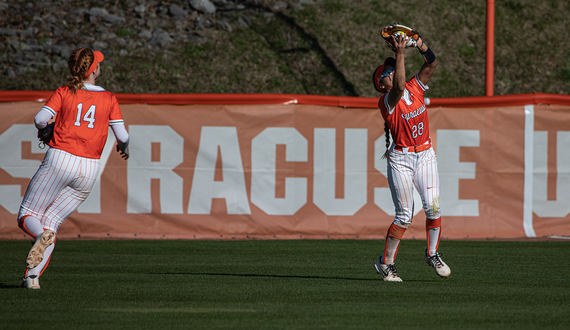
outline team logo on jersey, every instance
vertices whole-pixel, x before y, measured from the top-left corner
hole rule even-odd
[[[420,115],[426,110],[425,105],[422,104],[421,107],[413,111],[407,113],[403,113],[401,114],[402,118],[407,120],[407,121]]]

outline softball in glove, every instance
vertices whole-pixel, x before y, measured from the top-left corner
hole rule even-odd
[[[408,48],[417,46],[417,42],[420,37],[420,35],[417,31],[412,28],[402,25],[397,24],[391,25],[386,27],[379,31],[387,43],[390,48],[393,49],[393,42],[392,37],[393,35],[397,41],[399,38],[404,37],[408,40],[406,47]]]

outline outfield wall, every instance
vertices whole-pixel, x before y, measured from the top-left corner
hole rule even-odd
[[[89,198],[60,228],[59,238],[246,239],[351,238],[368,239],[383,238],[393,218],[394,209],[386,176],[386,161],[381,159],[385,146],[383,120],[376,106],[377,99],[301,95],[243,94],[227,95],[203,94],[183,95],[117,94],[131,139],[129,160],[124,162],[114,150],[112,132],[103,153],[101,176]],[[432,99],[428,107],[432,142],[438,156],[443,220],[443,238],[509,238],[555,236],[570,236],[570,153],[562,151],[570,142],[570,96],[547,94],[519,95],[449,99]],[[38,148],[33,118],[51,92],[3,92],[0,100],[0,239],[22,239],[26,237],[17,226],[16,214],[29,180],[38,168],[45,151]],[[424,238],[425,219],[419,197],[416,193],[416,216],[405,238]]]

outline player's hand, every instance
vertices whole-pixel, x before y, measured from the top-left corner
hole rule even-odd
[[[395,47],[391,42],[385,41],[385,43],[395,54],[397,51]]]
[[[408,42],[405,37],[401,37],[397,38],[393,35],[392,36],[392,42],[393,48],[391,47],[393,51],[397,54],[405,54],[406,46],[407,42]]]
[[[128,146],[125,150],[121,150],[119,146],[120,145],[116,145],[117,152],[119,152],[120,153],[122,158],[126,160],[129,158],[129,150]]]
[[[52,123],[47,125],[46,127],[42,129],[38,129],[38,131],[37,136],[40,142],[40,148],[42,149],[47,145],[48,145],[51,140],[53,136],[54,130],[54,125],[55,125],[52,121]],[[43,143],[43,148],[42,146]]]

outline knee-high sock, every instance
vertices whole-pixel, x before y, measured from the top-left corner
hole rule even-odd
[[[386,238],[385,249],[382,259],[382,263],[389,264],[394,263],[398,250],[401,239],[407,229],[399,227],[392,223],[388,229]]]
[[[41,234],[44,230],[43,226],[40,221],[40,220],[30,215],[27,215],[20,218],[18,225],[22,230],[34,238],[34,239]]]
[[[428,255],[434,255],[437,251],[440,239],[441,233],[441,217],[435,219],[426,219],[426,231],[427,239]]]
[[[28,269],[26,272],[24,277],[30,276],[33,275],[40,277],[48,265],[51,257],[51,255],[55,247],[55,242],[49,246],[45,249],[43,259],[42,261],[39,265],[32,269]]]

